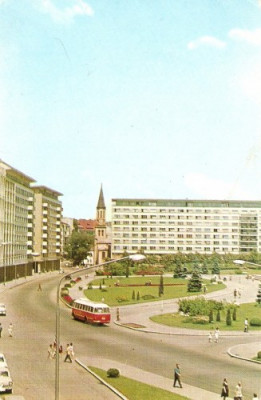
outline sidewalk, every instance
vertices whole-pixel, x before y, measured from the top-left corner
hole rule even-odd
[[[78,361],[83,364],[87,367],[92,366],[98,367],[106,371],[110,368],[115,368],[119,369],[121,375],[149,385],[169,391],[173,393],[181,395],[186,397],[191,400],[216,400],[220,398],[220,394],[214,393],[197,387],[182,383],[183,388],[173,387],[173,379],[166,378],[125,364],[114,361],[109,360],[102,358],[95,358],[89,359],[86,357],[82,357]],[[231,398],[226,398],[229,400]]]

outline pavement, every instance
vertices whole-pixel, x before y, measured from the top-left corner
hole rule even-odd
[[[144,303],[119,307],[120,316],[117,319],[117,308],[112,306],[112,317],[116,325],[122,328],[149,333],[164,335],[208,336],[208,332],[200,330],[193,330],[169,327],[155,323],[150,320],[150,316],[162,313],[175,312],[178,310],[178,299],[173,299],[160,302]],[[215,400],[221,395],[187,384],[183,384],[183,388],[173,388],[173,380],[121,363],[117,362],[113,360],[113,367],[118,369],[123,376],[179,394],[192,400]],[[217,292],[208,293],[204,296],[209,299],[215,299],[238,304],[255,302],[259,283],[259,279],[248,279],[244,276],[235,276],[235,275],[225,281],[226,288]],[[242,340],[247,335],[253,336],[257,338],[257,342],[233,346],[226,351],[228,355],[243,361],[256,362],[252,360],[260,349],[260,344],[258,341],[259,332],[252,332],[244,333],[242,328],[242,332],[234,331],[221,332],[221,336],[242,336]],[[106,370],[112,367],[112,360],[108,360],[103,358],[91,359],[82,356],[76,361],[88,371],[88,365],[97,366],[102,369]],[[93,279],[93,275],[83,279],[79,284],[74,286],[70,291],[71,298],[80,298],[78,286],[87,286],[88,282]],[[235,298],[234,293],[235,289],[241,294]],[[125,399],[125,397],[118,394],[120,398]]]
[[[156,314],[172,312],[176,312],[178,308],[178,299],[173,299],[160,302],[145,303],[120,307],[120,317],[117,321],[117,316],[116,307],[112,307],[112,315],[114,322],[119,328],[128,329],[163,335],[175,335],[208,336],[208,332],[168,327],[154,323],[149,317]],[[183,388],[173,388],[173,380],[159,375],[154,374],[132,366],[113,360],[113,367],[120,370],[121,375],[171,392],[179,394],[191,400],[217,400],[221,395],[187,384],[183,384]],[[235,302],[238,304],[251,302],[255,302],[259,282],[257,279],[253,281],[247,279],[243,276],[233,276],[232,280],[228,279],[226,283],[227,287],[223,290],[204,295],[209,299],[224,300],[228,302]],[[227,349],[228,355],[243,361],[256,362],[252,360],[260,349],[260,344],[258,341],[258,336],[261,332],[249,332],[247,333],[241,332],[227,331],[220,334],[223,336],[242,336],[242,342],[245,335],[257,336],[257,341],[254,343],[243,344],[237,345]],[[81,356],[75,361],[90,373],[94,374],[89,370],[88,365],[95,366],[105,370],[109,369],[112,365],[112,361],[104,358],[91,358]],[[36,274],[31,277],[21,278],[0,285],[0,292],[14,288],[16,286],[24,284],[33,280],[42,279],[42,274]],[[90,275],[70,289],[70,294],[72,298],[78,298],[82,296],[78,286],[85,287],[94,277]],[[121,399],[128,400],[122,394],[96,376],[101,381]],[[234,298],[234,289],[240,290],[240,297]],[[57,276],[58,272],[54,271],[49,273]]]

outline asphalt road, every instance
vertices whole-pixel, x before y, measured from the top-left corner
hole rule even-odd
[[[261,366],[229,358],[226,352],[227,348],[235,344],[242,343],[242,337],[225,337],[217,344],[208,344],[206,337],[169,336],[137,332],[122,328],[111,323],[109,327],[95,327],[72,320],[69,309],[61,305],[61,343],[65,346],[67,342],[73,341],[77,357],[87,356],[89,361],[88,365],[92,366],[96,357],[104,357],[108,359],[115,360],[167,377],[172,377],[173,366],[178,361],[181,365],[184,382],[193,385],[215,392],[219,394],[222,381],[225,376],[229,379],[231,390],[239,379],[243,384],[245,399],[250,398],[255,390],[260,391],[261,387],[260,382]],[[6,302],[8,309],[7,316],[1,318],[4,327],[3,336],[0,340],[1,345],[0,349],[5,353],[14,379],[14,392],[25,396],[26,400],[54,400],[54,361],[46,359],[48,346],[54,339],[55,325],[55,298],[58,276],[51,275],[46,279],[45,275],[42,285],[43,291],[37,292],[38,283],[32,282],[7,291],[0,295],[0,301]],[[116,396],[75,364],[61,362],[60,383],[61,400],[74,399],[81,400],[98,399],[115,400]],[[7,332],[9,321],[14,323],[14,338],[9,338]],[[245,337],[244,343],[258,340],[257,338]]]

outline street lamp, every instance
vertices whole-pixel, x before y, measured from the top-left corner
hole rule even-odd
[[[91,271],[96,269],[102,266],[121,261],[125,259],[129,259],[133,261],[140,261],[146,258],[143,254],[132,254],[127,256],[117,259],[112,260],[89,267],[83,268],[72,273],[66,275],[61,278],[59,282],[57,287],[56,304],[56,333],[55,337],[56,341],[55,374],[55,400],[59,400],[59,389],[60,384],[59,373],[60,372],[59,367],[59,358],[60,336],[60,288],[63,280],[72,275],[79,274],[79,272]]]

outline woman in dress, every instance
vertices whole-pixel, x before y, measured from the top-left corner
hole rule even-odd
[[[229,395],[229,389],[228,385],[227,380],[228,379],[224,378],[222,387],[221,398],[222,396],[223,400],[227,400],[226,399]]]

